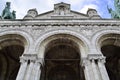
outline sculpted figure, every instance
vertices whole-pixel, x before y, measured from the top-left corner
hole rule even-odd
[[[1,17],[3,18],[1,19],[15,19],[16,17],[15,11],[14,10],[11,14],[10,9],[10,2],[6,2],[6,4],[5,8],[2,13]]]
[[[112,18],[116,19],[120,19],[120,0],[114,0],[115,11],[113,11],[110,7],[109,9],[107,5],[108,10],[111,15]]]
[[[16,11],[12,11],[12,15],[13,19],[16,19]]]

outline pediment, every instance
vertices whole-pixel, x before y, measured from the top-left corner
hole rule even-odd
[[[82,13],[70,10],[70,13],[65,15],[59,15],[55,14],[54,10],[51,10],[53,11],[49,11],[38,15],[33,19],[64,19],[64,18],[68,19],[73,18],[80,19],[84,19],[89,18],[89,16],[85,14],[82,14]]]
[[[30,9],[27,14],[24,18],[25,19],[89,19],[96,18],[100,18],[100,17],[97,13],[97,11],[93,9],[89,9],[87,13],[88,14],[84,14],[76,11],[71,10],[70,6],[71,5],[66,3],[60,2],[62,3],[54,4],[54,10],[49,11],[44,13],[38,14],[36,9]]]

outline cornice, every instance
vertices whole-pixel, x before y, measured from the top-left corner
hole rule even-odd
[[[30,25],[33,26],[31,25],[35,26],[33,25],[42,26],[49,26],[47,25],[56,26],[62,26],[60,25],[65,26],[69,26],[70,25],[75,26],[78,25],[76,26],[84,25],[82,26],[87,26],[91,25],[92,26],[96,25],[101,26],[120,26],[120,20],[105,19],[102,19],[98,20],[100,19],[94,20],[96,19],[92,20],[88,20],[82,19],[84,20],[74,19],[63,19],[65,20],[61,19],[46,19],[32,20],[24,20],[20,19],[22,20],[18,19],[20,20],[0,20],[0,25],[1,27],[8,26],[17,26],[15,25],[19,26],[23,26],[21,25],[26,26]]]

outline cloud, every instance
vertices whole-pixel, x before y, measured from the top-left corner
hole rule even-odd
[[[107,4],[110,5],[114,4],[112,0],[101,0],[103,1],[99,0],[1,0],[0,3],[1,3],[0,5],[0,9],[4,8],[5,4],[4,6],[3,4],[8,1],[11,2],[11,10],[15,10],[16,12],[16,14],[17,18],[21,18],[20,19],[24,17],[27,13],[28,10],[34,8],[36,8],[39,14],[45,12],[50,11],[48,10],[53,10],[54,8],[54,4],[61,2],[65,2],[66,3],[71,4],[71,6],[72,10],[79,11],[83,13],[86,13],[87,9],[90,8],[95,8],[97,11],[98,7],[102,7],[104,5],[102,4],[107,5]],[[99,10],[103,10],[101,9],[99,8]]]
[[[17,18],[22,18],[26,15],[28,10],[34,8],[36,8],[38,11],[38,13],[42,13],[53,9],[53,4],[54,4],[59,1],[55,0],[43,0],[45,1],[41,0],[7,0],[5,1],[10,1],[11,3],[11,9],[16,11]]]
[[[79,11],[82,13],[86,14],[86,13],[89,7],[90,8],[95,9],[99,8],[95,5],[91,4],[87,5],[84,5],[82,9]]]

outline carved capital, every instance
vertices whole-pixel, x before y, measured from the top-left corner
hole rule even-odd
[[[24,54],[20,57],[20,61],[21,63],[28,62],[35,62],[37,59],[37,55],[35,54]]]
[[[42,58],[38,58],[36,62],[42,65],[43,65],[44,61],[44,59]]]
[[[89,53],[88,58],[91,62],[95,61],[105,63],[105,59],[107,59],[101,54],[90,54]]]
[[[90,64],[90,60],[87,58],[83,58],[82,61],[82,66],[84,66],[84,67],[89,65]]]
[[[23,63],[27,62],[27,59],[22,56],[20,58],[20,62]]]
[[[88,59],[93,60],[95,60],[102,59],[103,55],[101,54],[88,54]]]
[[[100,59],[98,59],[98,62],[100,62],[104,64],[106,61],[105,59],[107,58],[104,57]]]
[[[36,60],[37,58],[37,54],[23,54],[23,58],[24,57],[28,60]]]

